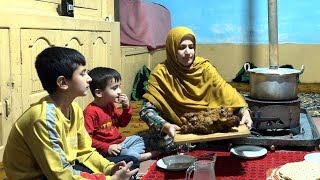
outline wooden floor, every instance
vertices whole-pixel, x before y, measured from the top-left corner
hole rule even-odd
[[[0,162],[0,180],[6,180],[6,176],[4,171],[2,162]]]
[[[320,83],[301,83],[303,84],[298,84],[298,92],[301,93],[320,93]],[[249,87],[248,84],[242,83],[230,83],[233,87],[237,89],[238,91],[247,92],[249,91]],[[0,180],[6,180],[6,176],[4,171],[2,162],[0,162]],[[315,118],[315,122],[319,130],[320,130],[320,118]]]

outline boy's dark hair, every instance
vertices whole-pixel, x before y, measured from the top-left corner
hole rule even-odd
[[[37,71],[38,76],[41,82],[44,89],[49,93],[55,92],[57,88],[56,81],[59,76],[63,76],[70,81],[72,78],[73,72],[77,69],[79,65],[85,66],[86,62],[84,57],[81,53],[74,49],[62,47],[49,47],[41,52],[36,58],[35,67]]]
[[[111,81],[113,79],[117,82],[121,81],[121,76],[117,70],[111,68],[103,67],[97,67],[89,71],[89,75],[92,79],[92,81],[90,83],[90,89],[93,96],[95,97],[95,90],[97,89],[104,90]]]

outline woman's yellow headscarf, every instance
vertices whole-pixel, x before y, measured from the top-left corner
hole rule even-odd
[[[189,28],[183,27],[176,27],[169,31],[166,43],[167,60],[163,63],[159,64],[152,70],[148,83],[147,90],[143,97],[150,101],[153,104],[162,112],[164,118],[180,126],[186,123],[181,121],[180,117],[184,115],[184,113],[197,112],[208,108],[227,107],[246,107],[248,106],[241,95],[230,85],[224,81],[215,68],[204,58],[196,56],[192,65],[187,67],[181,65],[178,61],[176,55],[177,51],[182,39],[186,35],[190,35],[194,37],[195,52],[196,50],[196,42],[194,33]]]

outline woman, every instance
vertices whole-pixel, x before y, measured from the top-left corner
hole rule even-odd
[[[240,123],[245,125],[251,129],[252,121],[247,104],[241,95],[219,75],[215,67],[210,64],[208,60],[201,57],[196,56],[196,41],[194,33],[189,28],[183,27],[176,27],[169,31],[166,43],[166,51],[167,57],[166,61],[156,66],[152,71],[150,75],[146,92],[143,97],[145,98],[140,115],[142,120],[148,124],[152,134],[157,136],[152,142],[156,143],[156,147],[162,150],[168,151],[172,150],[173,140],[176,130],[180,130],[180,126],[186,123],[180,119],[184,113],[193,112],[197,112],[208,109],[206,108],[232,107],[238,110],[242,119]]]

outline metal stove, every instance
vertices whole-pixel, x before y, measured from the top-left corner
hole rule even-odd
[[[299,98],[295,100],[289,101],[266,101],[256,100],[249,97],[245,97],[247,103],[252,111],[251,115],[254,123],[253,126],[252,131],[256,133],[262,134],[287,133],[291,133],[295,135],[300,133],[300,102]]]
[[[258,145],[268,147],[272,150],[279,149],[284,149],[296,147],[299,147],[303,149],[312,148],[319,148],[320,140],[319,132],[316,127],[311,117],[308,112],[304,109],[300,108],[300,99],[298,98],[294,100],[288,101],[264,101],[253,99],[248,96],[244,96],[249,107],[252,111],[253,128],[251,130],[251,134],[248,138],[243,138],[230,140],[231,145],[234,144],[239,144]]]

